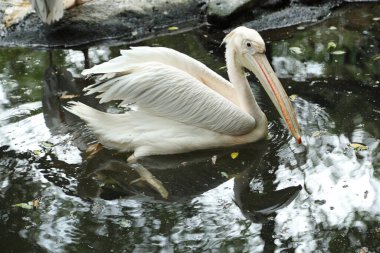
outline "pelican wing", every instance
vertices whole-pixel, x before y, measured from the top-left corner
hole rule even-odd
[[[141,47],[133,47],[129,50],[121,50],[121,56],[115,58],[105,63],[97,65],[90,69],[85,70],[81,73],[84,75],[93,74],[107,74],[106,77],[112,77],[117,73],[124,72],[129,65],[134,64],[139,64],[152,61],[162,63],[179,69],[187,73],[224,97],[237,105],[238,103],[232,84],[202,63],[184,54],[172,49],[163,47],[150,47],[145,46]]]
[[[255,125],[255,119],[250,115],[246,113],[233,103],[217,92],[210,88],[198,79],[186,72],[178,68],[158,62],[152,61],[140,63],[135,62],[131,64],[123,61],[123,66],[114,63],[123,59],[116,59],[116,61],[104,65],[104,71],[101,64],[94,68],[84,72],[90,74],[103,73],[101,81],[87,88],[87,94],[99,93],[100,103],[104,103],[113,100],[122,100],[121,104],[129,104],[134,103],[141,110],[149,114],[169,119],[189,125],[195,126],[228,135],[241,135],[246,134],[252,131]],[[109,64],[114,64],[112,73],[108,68],[111,68]]]

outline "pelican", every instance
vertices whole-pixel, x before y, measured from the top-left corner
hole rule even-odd
[[[64,10],[83,3],[89,0],[30,0],[32,7],[35,11],[36,13],[43,22],[49,24],[53,23],[59,20],[63,17],[64,11]]]
[[[100,75],[96,83],[85,88],[87,95],[97,93],[101,104],[114,100],[121,101],[119,106],[133,105],[133,109],[121,114],[112,114],[99,111],[80,102],[71,102],[66,109],[84,120],[103,146],[123,152],[134,152],[127,160],[134,163],[139,159],[146,156],[182,153],[197,150],[231,146],[254,142],[266,137],[268,130],[268,120],[256,101],[245,74],[245,69],[252,71],[257,77],[282,117],[297,142],[301,144],[301,135],[299,125],[291,103],[288,97],[265,55],[265,43],[257,31],[244,27],[238,27],[229,33],[223,40],[226,46],[226,64],[230,82],[219,75],[200,62],[186,55],[172,49],[161,47],[133,47],[128,50],[121,50],[121,56],[83,71],[82,75]]]
[[[257,31],[243,27],[238,27],[229,33],[223,40],[226,46],[226,60],[229,82],[200,62],[186,55],[169,48],[159,47],[133,47],[129,50],[122,50],[121,55],[107,62],[82,71],[82,75],[99,75],[96,83],[85,88],[86,94],[98,94],[99,102],[104,103],[114,100],[121,101],[119,106],[131,106],[131,110],[121,114],[112,114],[99,111],[80,102],[71,102],[66,109],[84,120],[104,147],[134,153],[128,157],[128,162],[134,165],[138,164],[138,159],[148,156],[181,153],[197,150],[231,146],[253,142],[265,138],[268,132],[268,120],[257,103],[246,78],[245,69],[252,71],[259,80],[298,143],[301,143],[301,132],[291,102],[274,72],[265,55],[265,43]],[[151,180],[151,185],[155,184],[154,188],[160,191],[160,182]],[[160,192],[164,199],[167,193],[164,190]]]

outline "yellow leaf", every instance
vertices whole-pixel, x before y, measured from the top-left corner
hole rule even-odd
[[[66,93],[64,94],[63,94],[59,97],[61,100],[72,99],[80,96],[77,94],[70,94]]]
[[[233,152],[230,154],[232,159],[236,159],[238,157],[239,153],[240,152]]]
[[[172,27],[168,27],[168,31],[174,31],[179,29],[179,28],[175,26],[170,26]]]
[[[36,209],[40,206],[40,199],[36,198],[37,199],[32,200],[32,206],[35,210]]]
[[[380,60],[380,54],[376,55],[375,55],[373,59],[374,61],[379,60]]]
[[[290,95],[289,98],[291,101],[295,101],[295,99],[299,96],[295,94],[292,95]]]
[[[341,50],[337,50],[330,53],[336,55],[341,55],[347,53],[345,51]]]
[[[351,143],[348,145],[352,148],[357,151],[361,151],[368,150],[368,146],[365,145],[365,144],[353,142],[354,143]]]

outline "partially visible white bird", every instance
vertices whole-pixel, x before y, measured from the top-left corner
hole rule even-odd
[[[99,111],[79,102],[72,102],[66,109],[83,119],[105,147],[122,151],[130,151],[135,152],[127,160],[132,163],[143,156],[181,153],[196,150],[230,146],[253,142],[264,138],[268,131],[267,119],[257,103],[245,75],[245,69],[252,71],[258,78],[298,143],[301,143],[300,130],[292,105],[280,82],[276,76],[265,55],[265,43],[257,31],[243,27],[238,27],[228,34],[223,41],[226,45],[226,61],[230,83],[226,80],[198,61],[186,55],[171,49],[160,47],[134,47],[129,50],[121,50],[121,56],[83,71],[83,75],[101,75],[96,83],[86,88],[87,94],[99,93],[100,103],[119,100],[121,106],[133,104],[135,109],[121,114],[112,114]]]
[[[41,20],[45,23],[50,24],[59,20],[63,17],[64,11],[64,10],[72,7],[79,4],[83,3],[85,0],[30,0],[31,4],[32,2],[32,7]]]

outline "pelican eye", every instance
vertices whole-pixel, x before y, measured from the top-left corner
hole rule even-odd
[[[247,47],[251,48],[252,44],[249,42],[247,42],[246,45]]]

